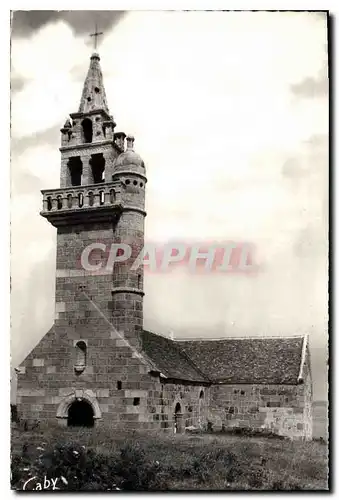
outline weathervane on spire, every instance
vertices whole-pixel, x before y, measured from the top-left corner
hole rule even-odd
[[[97,47],[97,40],[98,36],[102,35],[104,33],[102,32],[98,32],[97,29],[97,24],[95,24],[95,33],[89,35],[90,37],[94,37],[94,48],[96,51]]]

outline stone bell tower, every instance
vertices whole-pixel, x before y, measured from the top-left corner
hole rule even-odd
[[[43,209],[41,213],[57,230],[56,288],[55,325],[61,327],[66,335],[75,328],[81,336],[82,325],[88,325],[91,313],[87,310],[81,297],[81,292],[85,292],[99,310],[131,344],[139,348],[139,333],[143,323],[143,270],[141,266],[135,271],[131,270],[132,259],[138,254],[144,243],[145,193],[146,176],[144,162],[133,150],[134,138],[122,132],[115,132],[116,123],[109,112],[98,53],[94,53],[90,59],[90,65],[84,84],[79,108],[77,112],[71,114],[61,130],[61,160],[60,189],[43,190]],[[133,249],[128,261],[115,263],[113,267],[108,265],[112,245],[128,245]]]

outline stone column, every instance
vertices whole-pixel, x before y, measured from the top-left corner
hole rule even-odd
[[[114,158],[112,154],[112,151],[105,151],[103,154],[103,155],[105,162],[105,183],[110,182],[112,181],[113,167]]]
[[[71,185],[71,181],[70,174],[68,166],[68,161],[70,160],[66,157],[62,157],[61,161],[60,180],[60,186],[61,188],[66,187]]]
[[[53,196],[52,199],[52,210],[57,210],[57,200],[56,196]]]
[[[83,173],[82,174],[82,180],[81,185],[86,185],[93,184],[93,180],[92,171],[90,163],[90,155],[86,156],[81,157]]]

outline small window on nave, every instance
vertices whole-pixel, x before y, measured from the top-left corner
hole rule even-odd
[[[76,352],[76,363],[75,368],[76,372],[80,372],[83,371],[86,366],[87,360],[87,347],[85,342],[83,341],[78,341],[75,346]]]

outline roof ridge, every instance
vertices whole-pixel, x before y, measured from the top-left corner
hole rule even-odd
[[[249,340],[258,339],[262,340],[271,339],[288,339],[292,338],[296,339],[298,338],[300,339],[305,337],[305,335],[300,335],[278,336],[265,336],[261,335],[253,336],[231,336],[215,338],[198,337],[186,338],[177,338],[174,340],[175,342],[198,341],[220,341],[234,339],[244,340],[251,339]]]

